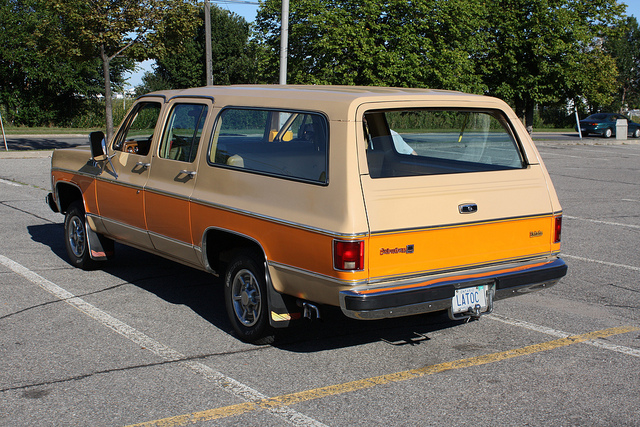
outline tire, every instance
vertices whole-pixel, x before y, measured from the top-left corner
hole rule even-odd
[[[613,134],[613,132],[611,128],[608,128],[604,131],[603,136],[605,138],[610,138]]]
[[[632,135],[633,138],[640,138],[640,128],[639,128],[635,130]]]
[[[64,229],[65,243],[66,250],[71,264],[75,267],[87,270],[95,268],[96,263],[91,259],[88,246],[88,241],[85,223],[85,214],[83,205],[81,201],[74,201],[69,206],[65,215]]]
[[[237,335],[243,341],[256,344],[271,342],[273,339],[268,317],[269,310],[264,268],[254,253],[250,252],[240,252],[230,263],[225,276],[225,302],[228,316]]]

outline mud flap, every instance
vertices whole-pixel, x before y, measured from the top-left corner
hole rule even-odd
[[[269,321],[270,325],[274,328],[285,328],[289,326],[291,322],[302,318],[302,313],[301,308],[296,302],[296,298],[277,292],[273,286],[266,264],[265,264],[267,295],[268,299]]]
[[[105,261],[113,258],[115,253],[114,241],[95,232],[90,228],[87,221],[85,221],[85,226],[86,230],[88,247],[91,259],[97,261]]]

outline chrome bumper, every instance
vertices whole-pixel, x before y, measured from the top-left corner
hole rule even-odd
[[[494,300],[504,299],[524,293],[540,290],[554,285],[567,273],[567,266],[562,259],[554,257],[547,260],[496,267],[489,270],[485,269],[445,276],[440,276],[427,280],[398,282],[361,286],[340,292],[340,306],[346,316],[358,319],[376,319],[398,317],[450,309],[455,289],[484,285],[495,286]]]

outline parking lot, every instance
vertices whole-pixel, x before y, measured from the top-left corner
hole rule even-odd
[[[236,339],[226,317],[220,279],[133,249],[117,245],[117,258],[92,272],[75,269],[67,263],[63,239],[63,216],[50,211],[44,200],[49,188],[49,151],[0,152],[0,425],[23,426],[85,425],[89,426],[278,425],[350,426],[379,425],[640,425],[640,145],[632,139],[625,144],[604,143],[599,139],[582,144],[556,141],[538,144],[563,206],[563,255],[570,273],[553,288],[496,303],[494,313],[468,323],[450,321],[445,313],[379,321],[360,322],[343,317],[338,309],[322,310],[323,321],[299,324],[270,345],[248,345]]]

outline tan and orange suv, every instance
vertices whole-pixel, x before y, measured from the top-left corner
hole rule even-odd
[[[496,300],[554,285],[568,270],[559,255],[562,211],[548,174],[529,135],[510,108],[499,99],[455,92],[420,89],[322,86],[213,86],[152,93],[138,98],[111,141],[105,141],[101,132],[91,134],[90,148],[56,149],[52,159],[52,190],[47,199],[53,210],[65,214],[65,242],[72,265],[91,269],[114,254],[114,240],[224,277],[226,308],[240,339],[254,343],[297,318],[319,316],[323,305],[339,306],[347,317],[373,319],[447,310],[453,319],[474,318],[491,311]]]

